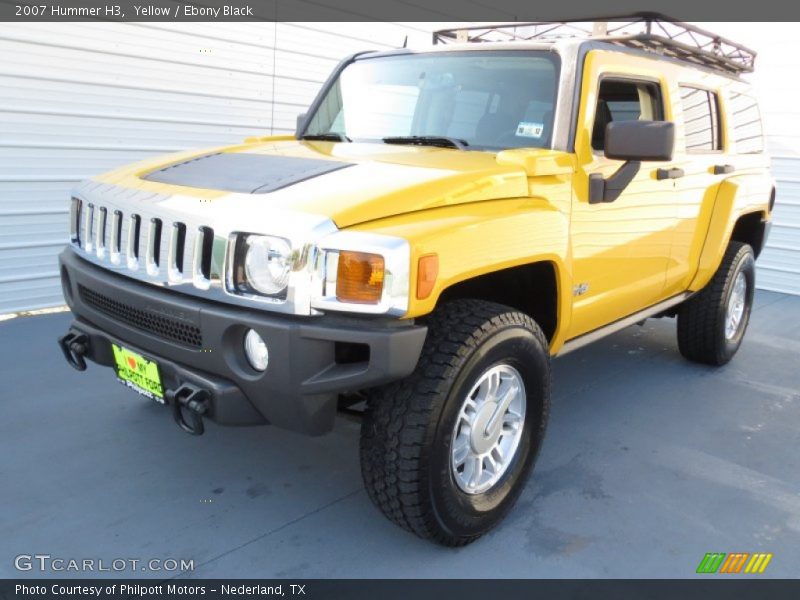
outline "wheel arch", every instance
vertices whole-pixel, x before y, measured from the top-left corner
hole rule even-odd
[[[520,311],[534,319],[541,328],[551,347],[557,338],[566,310],[561,305],[565,285],[562,265],[551,257],[509,267],[494,270],[451,283],[441,291],[436,303],[436,307],[453,300],[462,299],[482,300],[502,304]]]
[[[729,241],[737,241],[749,244],[753,249],[756,258],[758,258],[764,246],[766,240],[767,226],[766,213],[762,211],[757,210],[740,215],[735,222],[731,234]]]

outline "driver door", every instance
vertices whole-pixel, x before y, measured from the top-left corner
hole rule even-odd
[[[632,65],[599,66],[589,55],[584,74],[585,94],[578,120],[575,144],[579,165],[573,196],[571,231],[573,275],[573,310],[568,339],[580,336],[651,306],[662,300],[675,220],[675,193],[673,180],[657,180],[655,171],[668,165],[660,162],[642,162],[639,171],[617,199],[610,203],[589,204],[589,176],[597,173],[608,179],[624,162],[607,159],[603,152],[606,123],[622,120],[671,120],[670,108],[665,96],[667,85],[658,72],[631,77]],[[621,55],[620,60],[632,59]]]

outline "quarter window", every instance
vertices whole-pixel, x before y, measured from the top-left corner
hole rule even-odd
[[[701,152],[722,150],[717,93],[687,86],[680,86],[680,94],[683,111],[686,146],[687,152]]]
[[[763,131],[760,113],[756,100],[752,97],[744,94],[733,93],[730,98],[730,106],[733,124],[733,136],[737,153],[759,153],[764,151]]]

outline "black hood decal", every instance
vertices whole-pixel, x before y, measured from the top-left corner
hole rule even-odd
[[[334,171],[352,166],[352,163],[285,156],[239,153],[216,153],[202,156],[168,166],[145,175],[144,180],[188,187],[222,190],[226,191],[257,194],[270,192]]]

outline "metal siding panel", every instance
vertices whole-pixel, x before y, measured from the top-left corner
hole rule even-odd
[[[778,156],[773,159],[773,174],[776,179],[777,194],[773,217],[773,225],[765,249],[759,258],[757,283],[760,288],[800,295],[800,157]]]
[[[189,148],[235,143],[248,136],[268,133],[271,129],[274,28],[255,23],[211,28],[206,24],[53,24],[7,24],[0,33],[0,53],[13,59],[0,62],[0,313],[62,304],[56,256],[66,242],[69,192],[77,181],[148,156]]]
[[[0,314],[57,306],[64,303],[59,281],[56,277],[47,279],[31,281],[27,280],[0,283]]]

